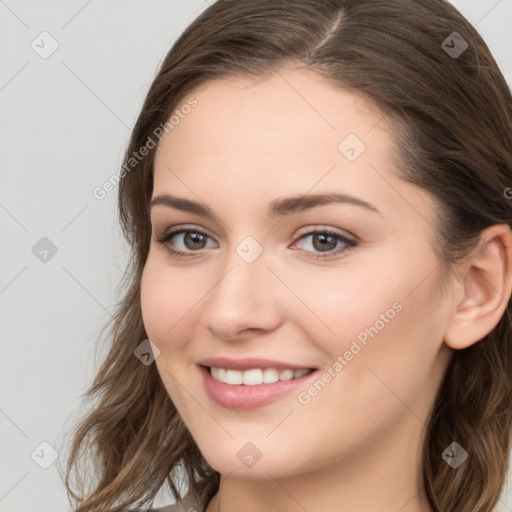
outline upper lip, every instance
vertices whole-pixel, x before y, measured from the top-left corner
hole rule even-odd
[[[303,369],[316,369],[310,366],[260,358],[231,359],[226,357],[213,357],[200,360],[197,364],[207,367],[211,367],[229,369],[243,371],[252,369],[263,368],[288,369],[298,370]]]

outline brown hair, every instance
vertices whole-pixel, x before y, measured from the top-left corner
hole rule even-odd
[[[429,191],[441,205],[436,222],[440,266],[448,271],[476,245],[483,229],[495,224],[512,224],[512,209],[503,192],[512,182],[512,95],[490,51],[476,30],[451,4],[441,0],[218,0],[193,21],[172,46],[149,90],[131,136],[124,164],[145,144],[153,131],[167,122],[175,109],[198,85],[229,76],[263,77],[273,75],[291,64],[306,67],[336,86],[361,94],[376,105],[393,127],[401,178]],[[140,279],[149,249],[151,230],[147,203],[152,195],[154,150],[122,176],[119,185],[119,214],[124,235],[131,246],[130,266],[122,279],[127,289],[110,326],[108,354],[86,395],[97,400],[75,429],[64,481],[69,495],[78,503],[77,512],[119,511],[131,504],[144,505],[151,501],[166,482],[177,499],[180,473],[188,478],[190,488],[206,504],[218,489],[220,475],[207,464],[168,396],[155,365],[143,365],[134,355],[135,348],[147,337],[141,317]],[[484,339],[465,349],[456,351],[438,392],[427,430],[422,456],[424,489],[432,509],[437,512],[489,512],[498,503],[507,471],[512,427],[512,370],[510,301],[499,323]],[[454,470],[440,456],[454,440],[469,452],[468,460]],[[90,459],[96,480],[88,492],[85,488],[79,462]],[[460,34],[469,47],[456,57],[447,50],[454,45],[452,32]],[[76,465],[80,495],[71,490],[70,475]]]

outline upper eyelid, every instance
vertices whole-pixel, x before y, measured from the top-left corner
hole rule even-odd
[[[309,228],[312,229],[325,229],[340,230],[343,232],[339,235],[345,236],[354,240],[359,240],[359,237],[346,229],[341,228],[337,227],[333,227],[329,224],[321,225],[323,224],[313,224],[314,227]],[[152,226],[160,223],[159,218],[159,214],[154,220],[153,218],[158,210],[160,212],[160,208],[152,208],[149,214],[149,219]],[[227,231],[232,231],[223,221],[221,227],[221,236],[225,237],[227,232],[224,228],[224,225],[227,229]],[[190,223],[185,223],[185,227],[182,229],[189,229],[190,225],[194,226],[198,226],[198,224]],[[327,205],[322,204],[311,208],[311,210],[323,207]],[[202,225],[199,229],[207,232],[209,228],[203,228]],[[293,220],[293,215],[287,215],[289,218],[289,220]],[[217,238],[216,237],[207,233],[207,234],[213,238]],[[298,216],[303,212],[295,214]],[[193,214],[191,215],[195,216],[198,214]],[[166,208],[161,208],[163,211]],[[273,228],[271,228],[267,231],[269,231]],[[174,208],[169,208],[172,210]],[[179,225],[179,223],[175,225]],[[305,234],[305,232],[301,234]]]

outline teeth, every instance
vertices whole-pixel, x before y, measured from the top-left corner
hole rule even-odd
[[[225,381],[225,382],[229,384],[238,385],[243,383],[243,372],[235,370],[226,370]]]
[[[254,369],[242,372],[242,383],[246,385],[257,385],[263,383],[263,373],[261,369]]]
[[[279,379],[282,381],[286,381],[291,380],[294,378],[294,371],[290,369],[284,369],[286,370],[282,370],[279,375]]]
[[[300,370],[295,370],[294,374],[294,378],[299,378],[311,372],[307,369],[302,369]]]
[[[270,368],[266,368],[263,372],[263,383],[274,383],[278,381],[279,381],[280,373],[275,369]]]
[[[234,370],[229,370],[222,368],[210,367],[212,377],[218,381],[232,385],[257,385],[274,383],[278,381],[286,381],[299,378],[312,372],[312,370],[306,369],[295,370],[289,369],[279,370],[271,368],[259,369],[252,369],[244,371]]]

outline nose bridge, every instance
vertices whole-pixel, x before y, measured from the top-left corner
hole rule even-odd
[[[252,236],[249,235],[244,237],[237,243],[230,246],[229,251],[225,258],[222,275],[224,276],[217,286],[219,291],[231,293],[241,296],[251,297],[250,289],[257,285],[262,289],[263,281],[268,278],[269,271],[266,267],[268,263],[268,254],[264,249],[262,244]]]
[[[226,300],[243,301],[243,304],[253,308],[257,303],[261,301],[261,295],[266,293],[266,288],[265,281],[268,281],[271,273],[266,266],[268,262],[262,246],[252,237],[247,237],[229,251],[231,252],[226,259],[221,278],[212,292],[216,302]],[[237,304],[231,304],[232,307]]]

